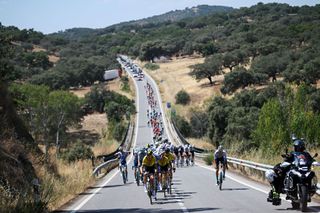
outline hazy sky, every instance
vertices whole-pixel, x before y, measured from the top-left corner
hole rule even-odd
[[[286,3],[297,6],[306,5],[312,5],[319,4],[319,0],[259,0],[172,0],[0,0],[0,21],[4,26],[14,25],[21,29],[26,28],[31,28],[44,33],[50,33],[75,27],[103,28],[117,23],[144,18],[165,13],[172,10],[195,6],[202,4],[213,5],[231,6],[235,8],[252,6],[260,2],[266,3],[271,2]]]

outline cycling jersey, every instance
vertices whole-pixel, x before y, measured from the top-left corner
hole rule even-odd
[[[144,157],[142,163],[143,166],[149,167],[153,167],[155,165],[156,161],[156,159],[154,155],[148,155]]]
[[[160,167],[163,167],[169,164],[170,162],[168,158],[164,156],[158,160],[158,165],[159,163]]]
[[[114,155],[118,156],[119,161],[120,159],[120,164],[123,165],[127,165],[126,158],[128,154],[127,152],[119,152]]]
[[[169,152],[170,153],[165,153],[165,157],[167,157],[168,158],[170,162],[175,160],[175,158],[173,154]]]

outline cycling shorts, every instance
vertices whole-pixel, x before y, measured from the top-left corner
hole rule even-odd
[[[164,166],[160,166],[160,172],[167,172],[168,170],[168,165]]]
[[[219,158],[215,159],[216,167],[217,170],[219,167],[220,162],[223,164],[225,164],[225,161],[223,157],[221,158]]]
[[[145,167],[145,172],[152,174],[156,173],[155,172],[155,166],[150,167],[146,166]]]

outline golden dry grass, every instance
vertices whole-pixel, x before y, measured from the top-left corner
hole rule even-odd
[[[54,175],[43,168],[39,171],[39,175],[43,181],[43,185],[47,188],[52,188],[51,197],[49,205],[49,209],[52,210],[56,209],[75,197],[80,193],[86,190],[86,188],[94,183],[94,179],[92,175],[92,166],[90,160],[83,161],[79,161],[74,163],[68,164],[60,160],[55,160],[57,161],[53,162],[56,166],[58,171],[59,177]]]
[[[207,150],[213,150],[215,149],[214,145],[210,143],[210,142],[203,138],[198,139],[194,138],[189,138],[187,139],[189,143],[195,146],[195,147]]]
[[[152,77],[157,83],[162,97],[163,103],[170,102],[174,105],[175,103],[175,96],[179,91],[183,89],[190,95],[191,99],[190,104],[186,106],[180,105],[176,105],[173,107],[177,110],[178,114],[188,119],[190,118],[190,112],[191,108],[199,107],[203,107],[204,103],[209,99],[216,95],[220,95],[220,84],[223,80],[223,75],[216,76],[212,79],[217,82],[212,87],[207,79],[200,81],[196,80],[189,75],[190,70],[189,66],[205,62],[204,61],[204,58],[198,57],[187,57],[185,58],[174,58],[170,61],[165,63],[157,63],[161,67],[157,70],[153,71],[145,69]],[[187,139],[196,145],[200,147],[212,147],[212,145],[205,140],[195,139]],[[144,67],[145,63],[140,61],[135,61],[142,67]]]
[[[150,75],[159,83],[160,90],[162,91],[163,100],[173,103],[175,102],[175,96],[179,91],[183,89],[188,92],[191,97],[191,106],[198,106],[203,105],[204,101],[216,94],[220,94],[219,88],[219,84],[212,86],[210,85],[208,80],[205,79],[200,81],[197,81],[188,74],[192,70],[188,67],[199,63],[203,63],[204,58],[195,58],[189,57],[187,58],[175,58],[171,61],[166,63],[159,63],[160,69],[153,71],[147,70]],[[221,82],[223,79],[223,75],[214,77],[214,81]],[[137,61],[143,67],[145,63]]]

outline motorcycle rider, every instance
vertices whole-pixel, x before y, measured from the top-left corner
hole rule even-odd
[[[268,202],[272,202],[273,205],[281,205],[280,193],[284,193],[284,180],[288,171],[290,170],[290,166],[288,167],[284,167],[282,163],[278,163],[280,164],[275,165],[273,169],[266,172],[266,177],[267,179],[270,183],[272,188],[269,193],[267,200]],[[306,164],[311,165],[314,160],[309,153],[305,151],[305,145],[304,141],[293,136],[292,138],[293,142],[294,151],[288,154],[282,155],[283,159],[284,157],[284,162],[290,163],[290,164],[298,160],[303,159],[308,163]]]

